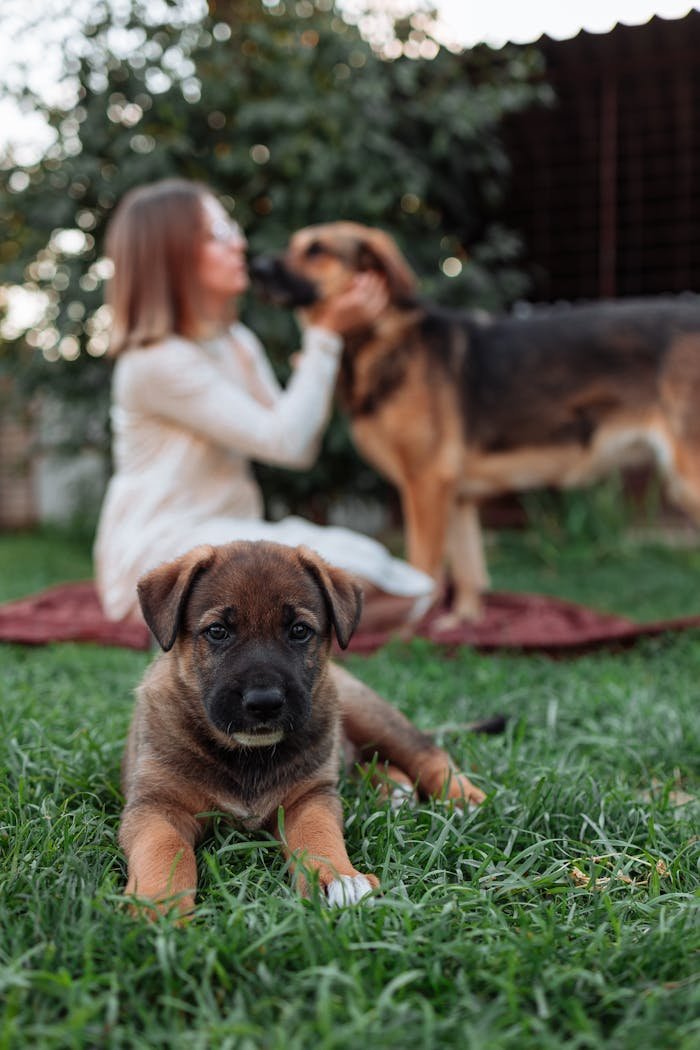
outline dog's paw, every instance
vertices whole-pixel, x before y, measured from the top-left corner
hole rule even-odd
[[[479,804],[470,802],[449,800],[436,800],[439,805],[447,808],[449,812],[457,814],[458,817],[462,817],[466,814],[470,815],[478,811],[480,807]]]
[[[474,813],[486,798],[486,794],[467,777],[461,772],[451,778],[447,792],[446,801],[451,803],[455,809],[461,812]]]
[[[417,801],[417,796],[415,791],[411,785],[394,783],[388,793],[388,797],[391,810],[395,812],[406,806],[410,808],[415,808]]]
[[[452,773],[442,803],[449,806],[461,817],[465,812],[470,814],[476,811],[484,801],[486,797],[485,793],[473,784],[466,775],[459,773]]]
[[[470,781],[466,775],[451,768],[445,755],[440,753],[437,760],[423,769],[420,780],[421,794],[454,806],[463,809],[483,803],[486,797],[485,793]]]
[[[477,599],[474,603],[463,603],[459,606],[437,616],[433,622],[432,628],[438,632],[448,632],[469,625],[479,623],[483,616],[481,601]]]
[[[186,894],[175,897],[161,897],[157,899],[139,895],[125,894],[129,900],[128,911],[132,918],[145,919],[150,922],[154,922],[160,917],[166,917],[171,920],[177,925],[185,925],[190,921],[195,910],[195,900],[193,896]]]
[[[326,898],[329,907],[342,907],[356,904],[366,897],[371,894],[377,882],[375,877],[359,874],[353,875],[340,875],[328,883],[325,887]]]
[[[380,801],[388,802],[392,811],[397,811],[405,806],[412,808],[416,805],[418,798],[414,785],[397,770],[393,774],[376,776],[374,781],[378,783],[378,797]]]

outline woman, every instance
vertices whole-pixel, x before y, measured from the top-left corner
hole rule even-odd
[[[257,337],[237,320],[237,299],[247,288],[246,239],[213,195],[202,186],[182,180],[166,180],[131,191],[119,205],[108,229],[107,249],[115,268],[108,295],[113,314],[111,345],[116,362],[113,380],[112,417],[115,471],[103,504],[95,545],[96,578],[105,613],[114,620],[139,615],[135,583],[145,571],[201,543],[217,544],[239,539],[266,539],[293,545],[305,543],[332,563],[361,577],[367,595],[363,626],[368,629],[397,625],[420,614],[429,602],[433,585],[428,577],[392,556],[376,541],[347,529],[316,526],[294,516],[275,523],[264,522],[261,494],[249,468],[249,459],[303,470],[313,463],[329,413],[345,333],[379,315],[387,295],[379,278],[366,274],[303,335],[301,352],[288,387],[280,389]]]

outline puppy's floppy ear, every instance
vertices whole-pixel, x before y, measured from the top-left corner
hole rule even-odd
[[[417,287],[417,279],[392,238],[382,230],[368,228],[363,233],[360,247],[358,265],[361,270],[377,270],[385,275],[392,300],[397,301],[410,299],[415,295]]]
[[[190,590],[197,576],[211,564],[215,556],[215,549],[209,545],[200,545],[174,561],[163,564],[142,577],[137,583],[137,593],[145,621],[164,651],[169,651],[175,643]]]
[[[310,549],[300,546],[297,550],[300,561],[313,577],[322,592],[331,621],[341,648],[346,648],[358,624],[362,609],[363,596],[361,588],[351,575],[340,569],[331,566]]]

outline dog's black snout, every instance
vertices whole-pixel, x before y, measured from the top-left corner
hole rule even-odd
[[[249,713],[261,719],[268,718],[278,713],[286,702],[283,690],[277,686],[269,686],[267,687],[252,687],[246,690],[243,695],[243,707]]]
[[[256,255],[249,260],[249,272],[252,278],[261,280],[272,277],[276,273],[278,266],[278,261],[276,257],[269,255]]]
[[[275,254],[253,256],[250,260],[248,269],[253,285],[259,294],[268,301],[277,305],[290,308],[306,307],[315,303],[318,299],[317,287],[305,277],[288,269],[283,257]]]

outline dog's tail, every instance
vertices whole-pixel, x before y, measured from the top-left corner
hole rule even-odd
[[[483,734],[496,735],[504,732],[508,721],[508,715],[497,714],[476,721],[465,723],[448,723],[435,729],[427,730],[428,733],[433,736],[439,733],[452,732],[470,732]]]
[[[496,735],[504,732],[508,721],[508,716],[502,714],[498,714],[483,719],[475,721],[466,725],[467,730],[471,732],[485,734]]]

